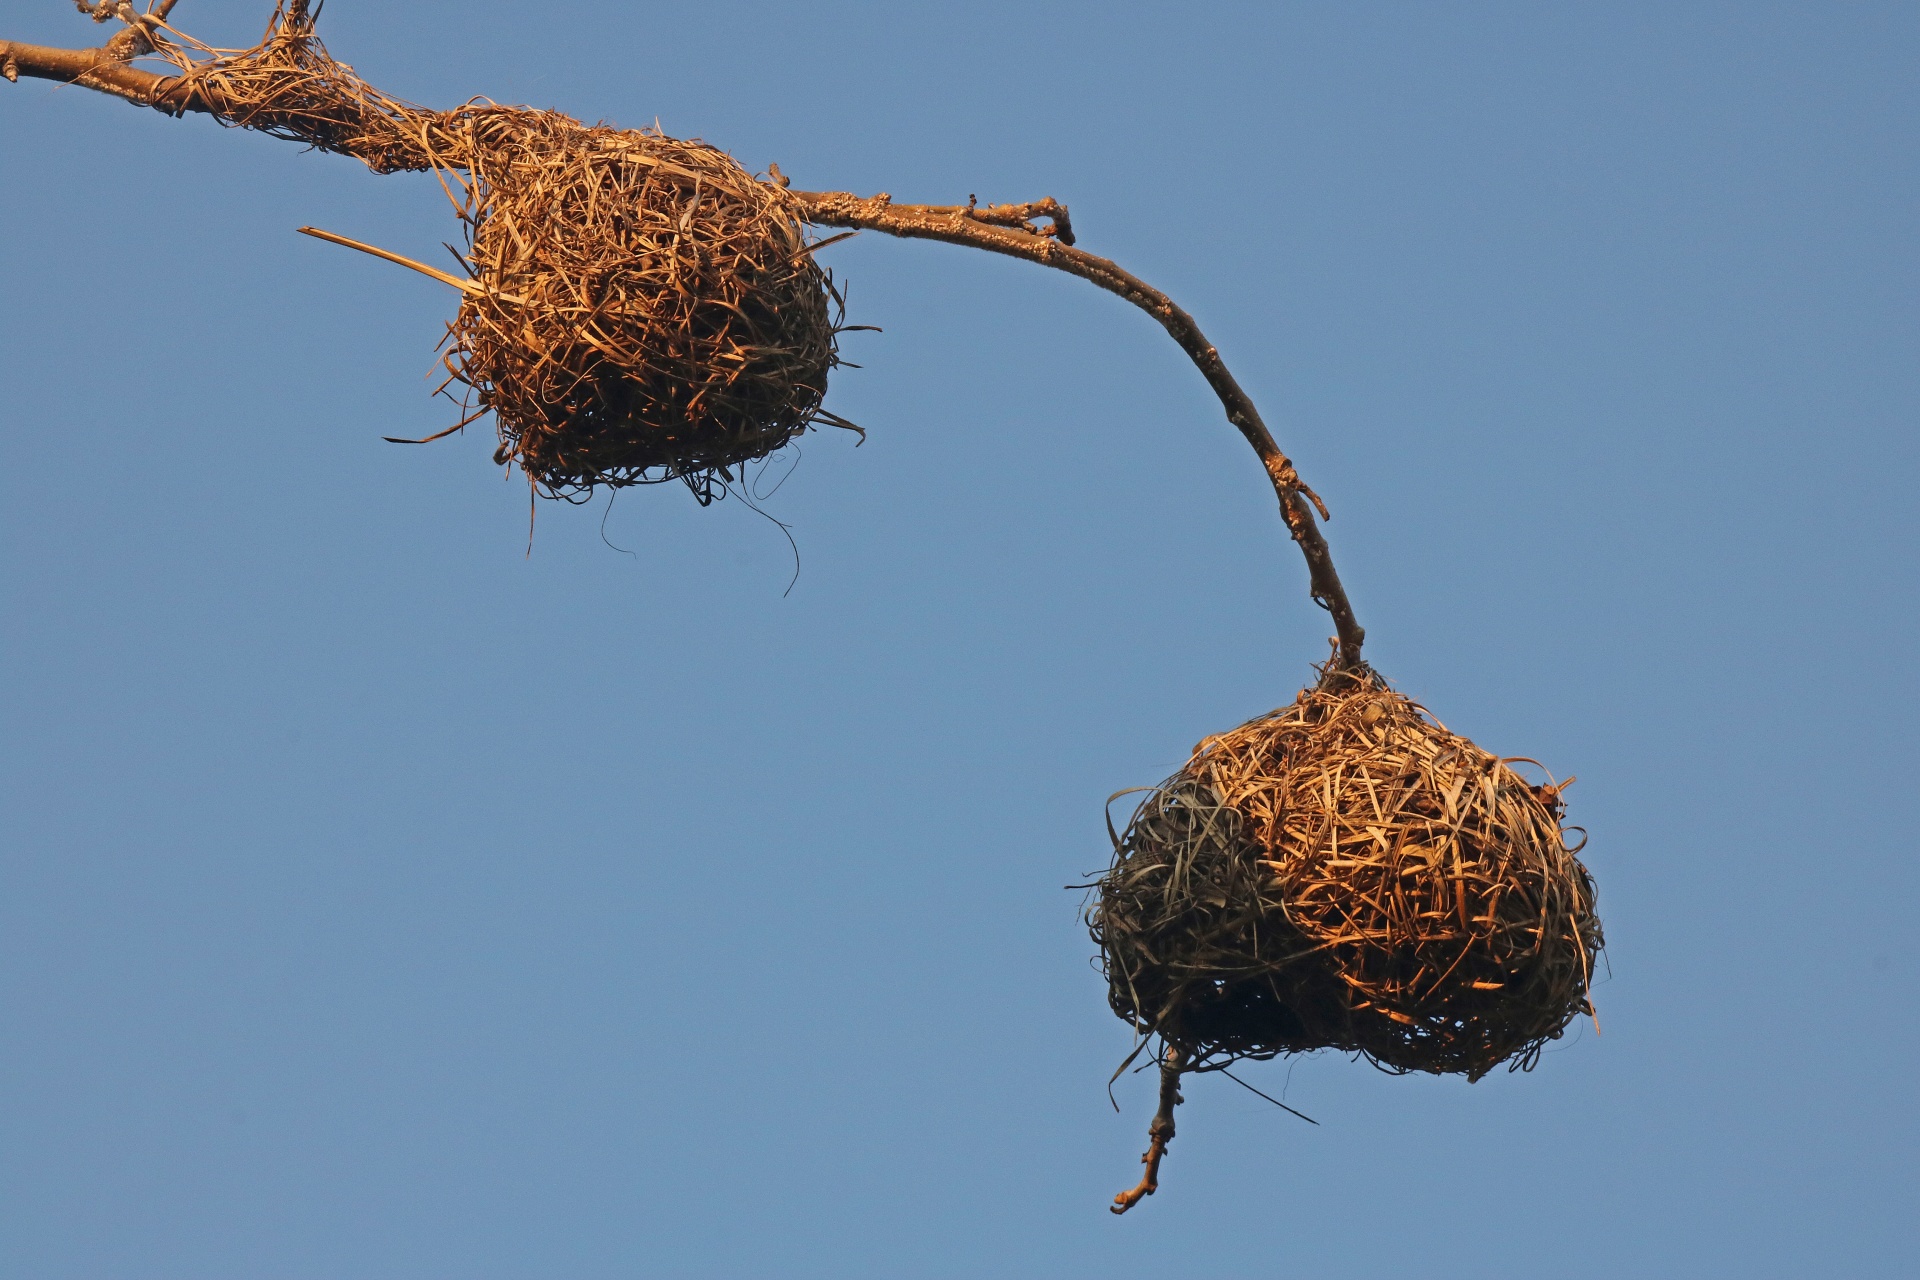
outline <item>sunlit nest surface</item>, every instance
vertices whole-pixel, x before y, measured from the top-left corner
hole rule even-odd
[[[1201,742],[1185,768],[1149,793],[1115,841],[1115,857],[1087,913],[1118,1015],[1184,1051],[1190,1070],[1322,1048],[1358,1053],[1394,1072],[1461,1073],[1475,1080],[1505,1061],[1523,1069],[1589,1005],[1588,989],[1602,941],[1591,878],[1565,839],[1558,788],[1530,783],[1504,761],[1438,724],[1421,707],[1366,671],[1329,674],[1290,705]]]

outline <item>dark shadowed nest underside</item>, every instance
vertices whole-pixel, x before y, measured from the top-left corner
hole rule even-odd
[[[1288,706],[1202,742],[1185,768],[1150,793],[1115,840],[1115,858],[1087,914],[1119,1016],[1181,1050],[1192,1070],[1322,1048],[1360,1053],[1387,1070],[1483,1075],[1504,1061],[1524,1069],[1588,1004],[1593,967],[1603,943],[1590,876],[1566,842],[1558,787],[1531,784],[1510,766],[1439,724],[1367,670],[1357,676],[1333,672]]]
[[[683,479],[704,502],[745,463],[767,456],[819,421],[850,427],[820,406],[836,354],[838,294],[819,265],[792,200],[779,185],[757,180],[720,149],[659,134],[587,125],[560,113],[476,101],[450,111],[434,112],[382,94],[326,53],[302,4],[277,13],[261,45],[238,52],[174,45],[168,52],[225,121],[359,159],[377,172],[430,169],[440,177],[466,228],[461,305],[446,342],[447,387],[462,387],[463,425],[491,410],[499,431],[498,461],[518,465],[547,496],[582,498],[596,488]]]

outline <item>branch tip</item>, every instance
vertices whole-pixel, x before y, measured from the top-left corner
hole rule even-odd
[[[1174,1110],[1183,1100],[1179,1087],[1179,1079],[1185,1062],[1184,1053],[1178,1048],[1170,1045],[1165,1048],[1160,1064],[1161,1074],[1158,1109],[1149,1129],[1150,1144],[1142,1159],[1145,1169],[1142,1179],[1134,1188],[1116,1195],[1109,1211],[1120,1216],[1157,1190],[1159,1168],[1168,1146],[1176,1135]]]

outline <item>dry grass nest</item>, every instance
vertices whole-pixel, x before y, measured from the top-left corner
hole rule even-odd
[[[1149,793],[1114,841],[1115,856],[1087,911],[1116,1014],[1184,1051],[1192,1071],[1319,1048],[1354,1052],[1393,1072],[1462,1073],[1476,1080],[1504,1061],[1522,1070],[1581,1012],[1592,1013],[1588,989],[1603,941],[1591,877],[1566,839],[1559,786],[1529,783],[1511,765],[1447,729],[1371,672],[1330,669],[1292,704],[1201,742],[1185,768]]]
[[[704,503],[743,465],[774,452],[818,421],[852,427],[820,406],[837,353],[839,293],[813,258],[806,227],[782,186],[756,179],[724,152],[699,142],[582,123],[561,113],[477,102],[439,113],[383,95],[326,53],[302,4],[277,12],[261,45],[237,52],[178,46],[171,52],[226,122],[360,159],[376,171],[431,170],[440,177],[466,228],[459,314],[449,327],[442,391],[458,384],[464,425],[491,410],[499,432],[498,462],[517,465],[546,496],[583,498],[597,488],[683,479]]]

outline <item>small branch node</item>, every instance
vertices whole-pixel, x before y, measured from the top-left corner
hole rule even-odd
[[[101,49],[102,60],[125,64],[154,51],[154,46],[144,27],[136,21],[111,37]]]

